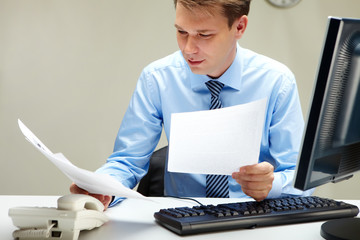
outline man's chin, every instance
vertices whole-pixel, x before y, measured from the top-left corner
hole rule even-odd
[[[207,75],[207,73],[204,69],[197,67],[190,67],[191,71],[195,74],[202,75]]]

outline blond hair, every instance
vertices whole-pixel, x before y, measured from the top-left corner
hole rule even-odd
[[[228,24],[229,28],[231,28],[235,20],[239,18],[244,15],[248,15],[250,8],[250,4],[251,0],[174,0],[175,8],[177,4],[180,4],[188,10],[192,10],[200,8],[207,12],[207,13],[212,14],[218,9],[220,9],[222,14],[228,19]]]

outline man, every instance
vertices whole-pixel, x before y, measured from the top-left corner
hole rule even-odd
[[[152,63],[143,70],[117,136],[113,153],[108,160],[98,171],[111,175],[129,188],[133,188],[146,173],[149,165],[149,159],[157,144],[163,127],[169,140],[171,113],[195,111],[208,109],[211,95],[206,83],[210,80],[223,84],[220,95],[222,107],[226,107],[246,103],[264,98],[268,99],[264,130],[262,137],[258,164],[243,167],[227,178],[228,197],[242,197],[249,196],[259,201],[269,197],[308,194],[294,189],[291,184],[303,129],[303,120],[294,76],[285,66],[273,60],[240,47],[237,42],[243,35],[247,26],[250,0],[175,0],[177,39],[180,51]],[[183,197],[206,197],[207,177],[200,174],[170,173],[165,170],[165,194]],[[107,208],[111,201],[111,196],[95,195]],[[73,184],[70,188],[71,193],[88,193]],[[115,197],[113,205],[122,199]]]

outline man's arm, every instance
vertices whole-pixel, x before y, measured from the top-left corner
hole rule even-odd
[[[158,142],[162,131],[162,117],[159,111],[160,103],[156,86],[155,80],[147,75],[143,72],[140,77],[127,110],[123,119],[115,141],[114,151],[103,166],[96,170],[97,173],[107,174],[112,176],[120,182],[126,187],[133,188],[147,172],[150,157]],[[95,197],[101,201],[106,207],[114,205],[123,200],[122,196],[117,196],[113,199],[109,196],[89,193],[72,183],[69,190],[73,193],[79,193],[88,194]]]
[[[257,200],[261,200],[267,197],[273,198],[291,195],[308,195],[312,192],[303,192],[294,188],[292,183],[295,172],[295,168],[302,137],[304,123],[296,83],[293,75],[289,75],[280,77],[282,84],[278,91],[273,106],[268,109],[267,116],[268,121],[267,132],[263,135],[269,137],[261,139],[266,142],[263,146],[270,146],[267,148],[263,148],[259,160],[260,163],[253,165],[240,168],[239,172],[233,173],[232,177],[240,184],[244,193]]]

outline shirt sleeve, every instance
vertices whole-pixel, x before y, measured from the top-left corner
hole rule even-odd
[[[102,167],[99,168],[96,172],[110,175],[120,182],[126,187],[133,189],[143,176],[147,173],[149,165],[149,160],[160,138],[162,130],[162,115],[159,106],[160,101],[157,86],[151,75],[143,71],[141,74],[127,110],[124,116],[116,138],[113,152]],[[116,196],[111,206],[123,200],[120,196]]]
[[[269,131],[269,149],[268,154],[266,157],[274,167],[274,177],[273,186],[267,198],[273,198],[296,195],[309,195],[313,192],[312,190],[304,192],[296,189],[293,186],[293,180],[298,156],[301,143],[304,126],[304,122],[299,98],[295,79],[292,75],[288,76],[286,75],[283,80],[280,90],[273,107],[273,113],[267,113],[272,115]]]

